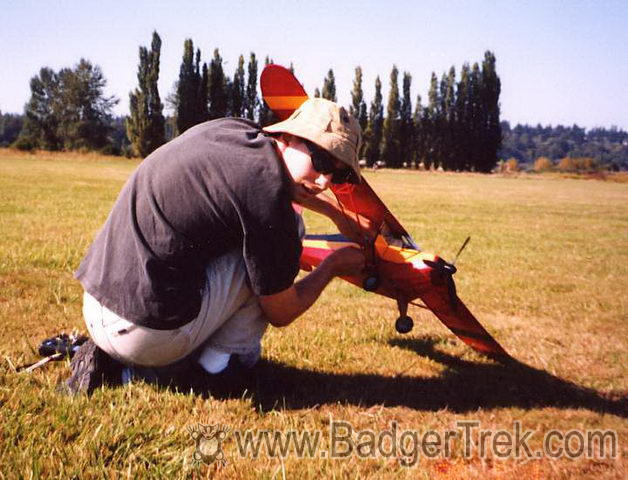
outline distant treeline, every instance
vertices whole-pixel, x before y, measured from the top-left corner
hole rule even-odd
[[[531,165],[540,158],[546,158],[557,164],[564,158],[587,158],[592,159],[595,165],[613,170],[628,170],[628,133],[614,126],[609,129],[597,128],[586,130],[576,125],[569,127],[559,125],[554,127],[537,125],[538,126],[517,125],[512,129],[507,121],[502,123],[503,142],[500,157],[505,160],[513,158],[520,163]]]
[[[197,123],[227,116],[244,117],[265,125],[277,121],[260,97],[257,84],[260,71],[255,53],[250,53],[247,63],[241,54],[232,77],[225,73],[219,50],[215,49],[209,63],[201,61],[201,49],[195,49],[191,39],[185,40],[178,80],[165,100],[174,114],[164,117],[162,100],[157,87],[160,65],[161,40],[155,31],[150,47],[140,47],[137,75],[138,85],[129,95],[129,117],[113,117],[112,109],[119,99],[104,96],[105,79],[99,67],[82,58],[74,68],[64,68],[57,72],[44,66],[30,82],[31,96],[23,114],[0,114],[0,145],[25,149],[72,150],[97,150],[105,153],[144,157],[159,146]],[[374,97],[368,104],[363,95],[361,66],[356,67],[349,110],[358,120],[365,134],[361,155],[366,165],[386,165],[390,167],[441,167],[446,170],[492,171],[499,159],[515,158],[520,162],[533,162],[539,155],[554,159],[572,155],[593,157],[598,163],[628,168],[625,131],[597,129],[587,132],[577,127],[531,127],[518,125],[512,130],[507,122],[500,122],[499,98],[501,87],[494,54],[487,51],[481,64],[463,64],[458,80],[453,66],[439,78],[432,72],[426,106],[418,95],[413,106],[410,93],[412,77],[409,72],[403,72],[401,92],[398,83],[399,71],[394,64],[389,79],[389,91],[385,113],[380,76],[376,76]],[[314,95],[336,101],[336,86],[333,69],[329,69],[321,89],[315,88]],[[267,55],[264,66],[274,62]]]

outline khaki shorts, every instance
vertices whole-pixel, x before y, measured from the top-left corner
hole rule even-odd
[[[182,327],[172,330],[158,330],[136,325],[110,311],[88,293],[84,292],[83,314],[89,332],[95,343],[112,357],[125,364],[152,367],[168,365],[186,357],[202,345],[222,352],[244,355],[259,353],[261,339],[268,325],[258,300],[247,285],[247,276],[241,252],[233,251],[211,262],[206,269],[207,282],[203,292],[201,308],[198,317]]]

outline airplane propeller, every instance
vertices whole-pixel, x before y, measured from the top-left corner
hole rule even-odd
[[[469,242],[471,237],[469,236],[468,236],[463,243],[461,247],[451,263],[453,266],[456,263],[460,255],[466,247]]]

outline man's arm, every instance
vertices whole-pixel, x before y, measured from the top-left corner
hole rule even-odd
[[[320,193],[315,196],[299,197],[295,198],[296,202],[306,208],[320,214],[324,215],[334,222],[340,233],[349,239],[363,245],[362,229],[368,229],[369,220],[364,217],[359,219],[362,224],[361,228],[358,223],[358,217],[352,212],[343,210],[337,201],[335,197],[329,196],[324,193]]]
[[[272,295],[260,296],[260,304],[270,323],[276,327],[287,326],[303,313],[315,302],[329,282],[336,276],[351,275],[359,275],[364,267],[364,256],[360,249],[353,247],[345,247],[332,253],[313,271],[305,277],[284,291]]]

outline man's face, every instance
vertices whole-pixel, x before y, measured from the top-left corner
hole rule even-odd
[[[312,153],[306,142],[298,137],[289,136],[287,146],[283,152],[283,159],[292,178],[296,191],[295,196],[313,196],[327,189],[330,185],[333,173],[320,173],[315,169],[311,159]],[[342,161],[334,160],[336,168],[342,168]]]

